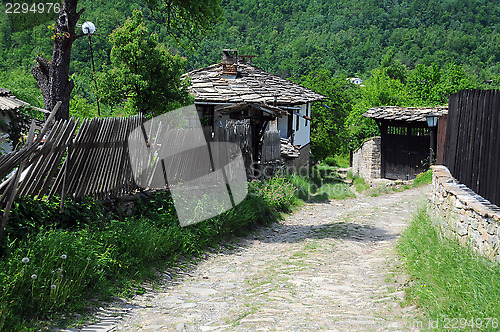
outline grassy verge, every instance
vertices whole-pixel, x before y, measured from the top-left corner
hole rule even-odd
[[[334,167],[324,164],[320,165],[315,165],[312,169],[312,174],[309,176],[301,176],[297,174],[292,174],[287,180],[295,186],[297,197],[304,201],[319,202],[326,201],[332,199],[343,199],[356,196],[350,189],[349,185],[340,178]]]
[[[281,212],[288,211],[300,201],[294,196],[294,187],[282,178],[277,178],[250,186],[247,198],[235,208],[209,220],[184,228],[180,227],[171,197],[165,193],[156,193],[135,206],[134,215],[128,218],[123,218],[91,200],[80,204],[68,202],[65,212],[59,215],[57,201],[48,202],[28,200],[16,202],[8,224],[8,237],[4,240],[0,262],[0,331],[39,330],[45,326],[56,325],[61,327],[78,325],[74,317],[84,317],[89,313],[89,308],[101,306],[100,301],[107,301],[113,296],[126,296],[138,290],[140,283],[173,263],[181,256],[195,256],[203,253],[208,246],[215,246],[220,240],[232,235],[243,235],[256,226],[266,224],[280,219]]]
[[[407,301],[421,306],[430,320],[438,330],[447,330],[454,328],[471,331],[481,330],[490,331],[498,331],[500,323],[500,266],[473,254],[470,249],[460,246],[457,241],[444,238],[438,229],[434,226],[425,208],[421,208],[414,217],[409,227],[402,236],[398,245],[399,254],[403,257],[407,271],[411,277],[412,282],[407,289]]]
[[[98,307],[113,296],[125,296],[140,292],[140,283],[177,261],[180,256],[192,257],[203,254],[207,248],[233,235],[244,235],[257,226],[271,223],[280,219],[283,213],[289,212],[304,200],[323,201],[355,196],[348,186],[341,180],[331,166],[314,167],[311,176],[292,175],[287,177],[279,176],[263,181],[249,181],[249,194],[245,200],[233,209],[209,220],[184,228],[180,227],[171,196],[164,192],[156,193],[136,203],[132,217],[125,217],[91,200],[79,203],[67,202],[64,213],[59,213],[59,201],[16,200],[7,229],[8,236],[0,245],[0,330],[35,330],[52,325],[63,327],[79,325],[73,317],[84,317],[90,313],[89,308]]]

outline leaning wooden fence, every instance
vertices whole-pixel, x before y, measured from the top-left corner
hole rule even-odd
[[[111,198],[129,193],[138,188],[135,184],[129,158],[127,139],[130,132],[140,125],[143,119],[140,115],[127,118],[101,118],[84,120],[80,122],[74,119],[55,122],[52,128],[40,143],[36,145],[28,146],[17,152],[13,152],[0,158],[0,179],[5,177],[19,166],[22,161],[26,163],[17,188],[16,197],[25,197],[40,198],[45,196],[49,198],[55,195],[63,197],[68,196],[75,200],[79,200],[84,196],[90,196],[99,199]],[[5,203],[7,192],[12,190],[12,183],[14,176],[2,184],[0,203]]]
[[[464,90],[450,96],[445,145],[444,163],[456,179],[492,203],[500,206],[500,191],[499,187],[500,175],[500,91],[494,90]]]
[[[146,120],[142,115],[125,118],[102,118],[86,119],[81,121],[73,119],[55,122],[49,131],[47,127],[36,138],[32,128],[28,139],[29,143],[22,149],[0,157],[0,179],[4,179],[10,174],[14,174],[0,185],[0,205],[5,206],[16,197],[50,198],[55,195],[63,198],[62,203],[67,196],[77,201],[86,196],[101,200],[114,198],[132,193],[139,189],[135,181],[129,156],[128,139],[131,132]],[[250,124],[247,120],[237,122],[229,122],[226,127],[214,128],[213,138],[210,128],[203,128],[207,141],[231,142],[239,145],[244,155],[251,150]],[[262,161],[267,162],[279,159],[280,155],[279,131],[265,133],[262,145]],[[179,168],[184,164],[178,163]]]

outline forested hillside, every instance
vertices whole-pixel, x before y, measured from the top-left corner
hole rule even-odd
[[[386,54],[391,54],[410,68],[419,63],[429,65],[433,62],[441,66],[451,61],[465,65],[487,79],[500,73],[500,2],[493,0],[326,0],[319,1],[302,0],[225,0],[224,4],[226,20],[216,27],[214,36],[208,37],[189,59],[192,69],[218,60],[220,47],[236,47],[244,54],[259,55],[255,63],[278,74],[299,77],[321,67],[336,73],[340,72],[350,75],[363,75],[380,64],[381,58]]]
[[[379,65],[383,55],[390,54],[411,68],[418,63],[429,65],[433,62],[441,66],[451,61],[466,65],[484,78],[496,77],[500,71],[500,3],[495,0],[338,0],[223,0],[224,18],[200,43],[179,39],[184,48],[167,36],[165,28],[150,20],[149,27],[159,35],[160,41],[167,42],[172,49],[188,57],[188,69],[193,69],[219,61],[221,48],[238,48],[241,54],[258,54],[255,63],[267,70],[288,77],[300,77],[317,68],[324,68],[336,73],[362,76]],[[48,24],[43,24],[31,30],[13,33],[6,16],[3,12],[0,21],[0,41],[2,45],[0,56],[2,71],[31,65],[34,58],[39,52],[51,56],[51,30],[47,28]],[[81,0],[79,6],[86,9],[82,19],[94,21],[100,35],[94,39],[98,67],[109,58],[110,45],[107,39],[112,30],[122,24],[135,8],[145,8],[143,1],[99,1]],[[75,60],[73,71],[80,71],[87,67],[89,56],[87,40],[82,38],[76,43],[73,54]]]
[[[266,70],[317,89],[332,98],[330,115],[337,117],[319,137],[335,137],[339,141],[338,146],[323,153],[328,154],[345,149],[347,142],[358,142],[375,129],[363,129],[361,114],[369,107],[388,103],[408,106],[446,103],[447,95],[461,88],[481,87],[485,81],[493,80],[493,86],[497,86],[500,75],[500,2],[496,0],[243,0],[222,0],[224,12],[223,19],[208,32],[195,38],[178,35],[174,37],[168,34],[165,26],[155,21],[145,5],[146,0],[129,1],[79,0],[79,8],[86,8],[79,23],[89,20],[96,24],[98,35],[92,37],[97,76],[101,74],[104,64],[111,65],[111,44],[109,37],[113,30],[123,25],[135,8],[143,11],[147,27],[170,53],[186,57],[185,72],[221,61],[221,48],[237,48],[240,54],[257,55],[252,63]],[[0,59],[2,87],[11,89],[18,97],[36,106],[43,106],[40,91],[29,71],[37,54],[51,58],[53,37],[52,21],[24,31],[14,31],[3,9],[0,13]],[[81,116],[95,116],[96,95],[93,83],[88,38],[80,38],[73,45],[71,71],[75,84],[70,105],[73,114]],[[341,98],[345,77],[359,76],[365,80],[366,88]],[[104,115],[119,114],[120,106],[103,105]],[[317,146],[326,146],[322,140]]]

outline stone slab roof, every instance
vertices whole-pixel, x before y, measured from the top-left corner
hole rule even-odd
[[[14,96],[12,94],[10,90],[6,89],[0,88],[0,111],[14,111],[24,106],[28,106],[28,104],[18,99]]]
[[[363,114],[363,116],[374,119],[379,120],[391,120],[395,121],[416,122],[426,122],[426,116],[432,114],[443,115],[448,113],[448,106],[428,107],[409,107],[387,106],[383,106],[381,107],[375,107],[371,108]]]
[[[275,95],[277,98],[277,105],[286,106],[293,106],[315,101],[326,100],[326,97],[309,89],[275,75],[269,73],[259,68],[247,63],[237,63],[237,78],[222,78],[222,64],[215,64],[205,68],[192,71],[184,75],[191,77],[191,84],[190,91],[195,97],[196,102],[225,103],[236,103],[247,102],[273,104]]]

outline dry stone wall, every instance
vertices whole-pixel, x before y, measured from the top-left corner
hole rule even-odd
[[[463,245],[470,245],[475,252],[494,261],[500,262],[499,246],[500,244],[500,208],[475,193],[464,185],[458,183],[445,166],[432,166],[433,173],[432,186],[432,192],[430,197],[433,219],[438,221],[445,235],[451,238],[456,238]]]
[[[353,156],[352,169],[353,173],[358,175],[365,179],[372,179],[381,178],[381,136],[376,136],[366,140],[358,150],[354,152]]]

